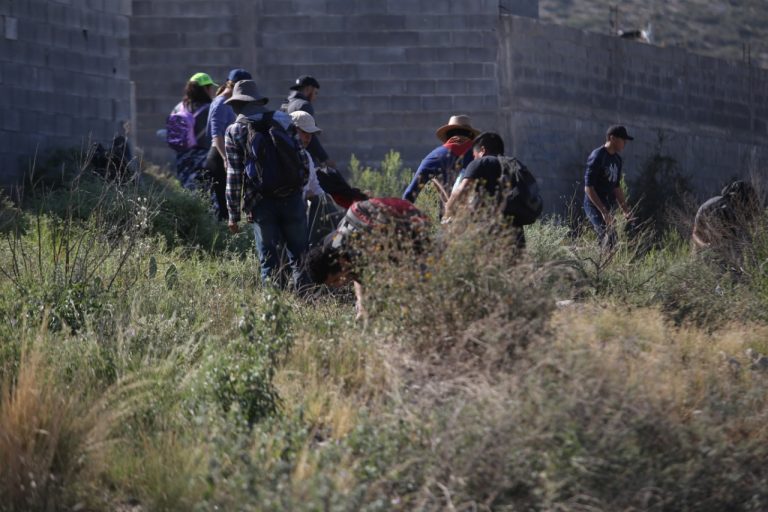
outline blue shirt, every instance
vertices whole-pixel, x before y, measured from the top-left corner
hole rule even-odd
[[[403,199],[407,200],[411,202],[415,202],[422,188],[434,177],[439,177],[446,185],[448,181],[454,179],[453,170],[461,171],[474,159],[471,149],[466,152],[463,156],[457,157],[445,145],[441,145],[428,154],[422,161],[417,170],[411,182],[408,186],[403,195]]]
[[[213,100],[210,106],[206,129],[207,133],[210,138],[219,137],[224,137],[228,126],[236,121],[236,117],[231,107],[224,103],[228,98],[224,95],[220,95]]]
[[[612,206],[615,202],[614,188],[619,187],[622,175],[622,169],[623,161],[618,153],[611,155],[603,145],[591,152],[587,161],[584,181],[586,187],[593,187],[601,201],[607,206]],[[585,196],[585,202],[590,200]]]

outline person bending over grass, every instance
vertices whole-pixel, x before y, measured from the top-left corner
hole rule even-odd
[[[366,262],[373,253],[380,252],[391,264],[399,264],[401,256],[408,252],[421,254],[428,242],[428,218],[409,201],[396,198],[374,198],[354,203],[349,209],[334,231],[325,238],[322,244],[310,250],[305,259],[306,272],[313,282],[336,288],[352,283],[355,290],[357,319],[366,319],[367,313],[364,304],[364,291],[361,274]]]

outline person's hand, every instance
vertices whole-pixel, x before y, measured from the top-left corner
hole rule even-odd
[[[614,222],[614,218],[610,211],[602,212],[602,216],[604,221],[607,226],[613,226]]]
[[[239,231],[239,227],[238,223],[230,221],[228,223],[228,228],[231,234],[237,234]]]

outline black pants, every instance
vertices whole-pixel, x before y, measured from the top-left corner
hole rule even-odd
[[[212,145],[208,153],[205,164],[206,172],[205,178],[210,188],[213,202],[220,220],[226,220],[228,217],[226,202],[226,167],[222,158],[216,147]]]

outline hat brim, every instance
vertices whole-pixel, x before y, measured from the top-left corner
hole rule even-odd
[[[299,126],[296,127],[300,128],[303,131],[307,133],[313,134],[317,134],[322,133],[322,129],[318,128],[320,127],[315,127],[314,130],[309,130]]]
[[[295,91],[297,91],[303,88],[305,86],[299,85],[294,85],[289,88],[289,89]]]
[[[472,134],[472,138],[474,138],[482,132],[470,126],[464,125],[453,125],[449,124],[441,127],[436,131],[436,135],[438,139],[442,142],[446,142],[448,140],[447,133],[451,130],[456,129],[460,129],[470,131]]]
[[[247,95],[234,95],[224,102],[226,104],[236,101],[251,102],[255,102],[263,105],[267,104],[269,100],[267,97],[255,98],[251,96]]]

